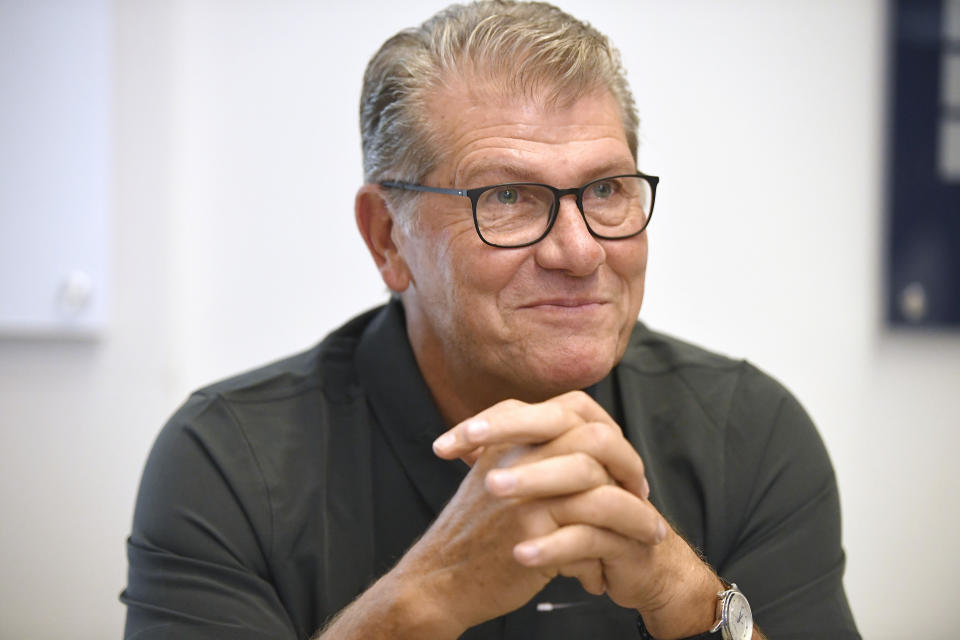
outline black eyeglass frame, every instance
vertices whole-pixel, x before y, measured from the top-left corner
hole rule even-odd
[[[475,229],[481,241],[490,246],[498,248],[522,248],[538,243],[546,237],[552,229],[558,216],[561,197],[572,195],[576,196],[577,207],[590,234],[596,238],[606,240],[620,240],[637,236],[647,228],[652,217],[659,177],[639,172],[631,174],[622,174],[600,178],[577,188],[559,189],[547,184],[531,182],[520,182],[496,184],[469,189],[454,189],[434,187],[399,181],[383,181],[379,183],[380,187],[466,197],[470,199]],[[554,194],[554,202],[549,215],[548,223],[543,233],[534,240],[520,244],[502,245],[488,241],[480,231],[477,213],[477,206],[481,195],[487,191],[497,188],[535,186],[546,188]],[[633,177],[644,179],[650,186],[651,190],[650,209],[644,224],[638,231],[622,236],[607,236],[594,231],[586,217],[582,201],[584,192],[593,185],[610,179]]]

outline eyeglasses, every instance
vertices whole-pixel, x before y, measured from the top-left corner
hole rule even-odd
[[[561,197],[572,195],[576,197],[577,206],[591,235],[599,239],[612,240],[628,238],[643,233],[651,218],[659,177],[639,173],[606,177],[592,181],[578,188],[558,189],[549,185],[536,183],[507,183],[468,189],[448,189],[395,181],[380,182],[380,187],[467,197],[471,201],[476,231],[483,242],[493,247],[506,248],[518,248],[535,244],[548,235],[558,216]]]

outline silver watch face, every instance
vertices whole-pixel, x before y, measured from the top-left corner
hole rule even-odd
[[[740,591],[729,591],[724,608],[724,623],[722,628],[724,640],[750,640],[752,636],[753,625],[751,609],[745,596]]]

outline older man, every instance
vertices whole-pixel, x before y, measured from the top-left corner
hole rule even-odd
[[[361,110],[366,179],[356,198],[357,225],[394,299],[336,331],[311,351],[195,393],[162,431],[145,471],[130,544],[127,638],[163,638],[333,638],[761,638],[753,617],[775,638],[858,638],[843,591],[837,491],[822,443],[800,406],[782,387],[749,365],[713,355],[638,325],[657,177],[637,171],[637,116],[616,53],[601,34],[549,5],[486,2],[447,9],[423,25],[390,38],[367,68]]]

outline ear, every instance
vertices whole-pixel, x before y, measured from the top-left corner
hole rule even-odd
[[[395,233],[402,231],[395,225],[393,216],[377,184],[365,184],[357,193],[355,201],[355,217],[358,228],[378,268],[385,283],[392,291],[400,293],[406,290],[412,281],[410,271],[395,241]]]

